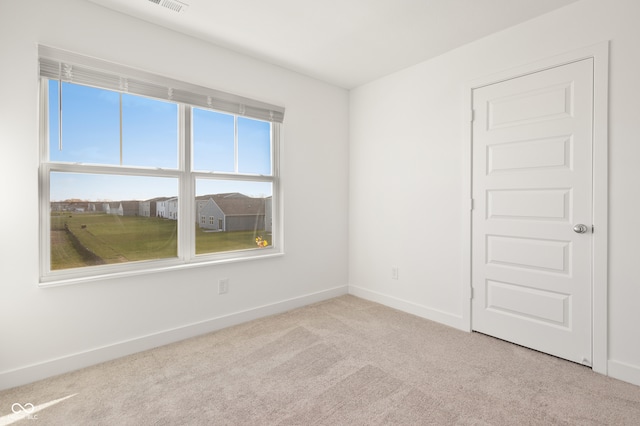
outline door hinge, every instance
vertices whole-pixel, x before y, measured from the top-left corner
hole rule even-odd
[[[472,122],[475,120],[475,111],[476,110],[472,109],[470,111],[469,121]]]
[[[592,225],[591,230],[592,233],[594,233],[595,229],[595,227],[596,226]]]
[[[472,198],[471,197],[469,207],[471,211],[474,209],[474,199]]]

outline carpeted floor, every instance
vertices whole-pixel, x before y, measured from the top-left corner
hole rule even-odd
[[[344,296],[324,302],[38,382],[0,393],[0,425],[12,422],[12,403],[53,404],[32,414],[36,419],[23,419],[20,424],[51,425],[374,425],[382,424],[432,425],[640,425],[640,387],[595,374],[588,368],[482,335],[463,332],[351,296]]]

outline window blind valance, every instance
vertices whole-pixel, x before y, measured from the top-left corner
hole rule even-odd
[[[198,107],[207,108],[229,113],[267,121],[283,123],[285,108],[220,91],[172,79],[113,63],[45,46],[39,46],[40,77],[91,86],[116,91],[187,104]]]

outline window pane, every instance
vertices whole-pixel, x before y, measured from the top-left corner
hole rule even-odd
[[[51,246],[51,269],[55,270],[97,265],[177,257],[177,200],[178,180],[171,178],[52,172],[50,176]]]
[[[194,108],[192,109],[193,149],[193,169],[202,171],[235,172],[235,143],[234,116],[209,110]]]
[[[120,165],[120,94],[116,92],[62,82],[62,147],[59,143],[59,81],[49,80],[49,144],[51,161]],[[122,94],[122,165],[161,168],[178,168],[178,104],[127,94]]]
[[[164,168],[177,168],[178,164],[178,104],[126,94],[122,94],[122,135],[123,165]]]
[[[119,94],[115,92],[62,82],[62,150],[59,145],[57,124],[50,123],[50,161],[91,163],[115,165],[120,165],[120,117]],[[57,93],[55,99],[56,103],[50,110],[54,109],[56,113],[53,118],[57,119]],[[57,82],[51,86],[58,86]]]
[[[240,173],[267,175],[271,175],[271,123],[242,117],[238,117],[238,148],[239,152],[238,159],[238,168]]]
[[[227,181],[208,179],[197,179],[196,184],[195,216],[196,236],[196,254],[202,254],[228,251],[265,248],[272,245],[272,183]]]

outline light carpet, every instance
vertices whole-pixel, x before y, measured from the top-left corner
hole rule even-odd
[[[59,425],[430,425],[640,425],[640,387],[594,373],[589,368],[476,333],[467,333],[352,296],[344,296],[278,315],[262,319],[16,388],[0,392],[0,424],[12,421],[12,407],[24,416],[30,410],[32,418],[19,422],[36,426]]]

